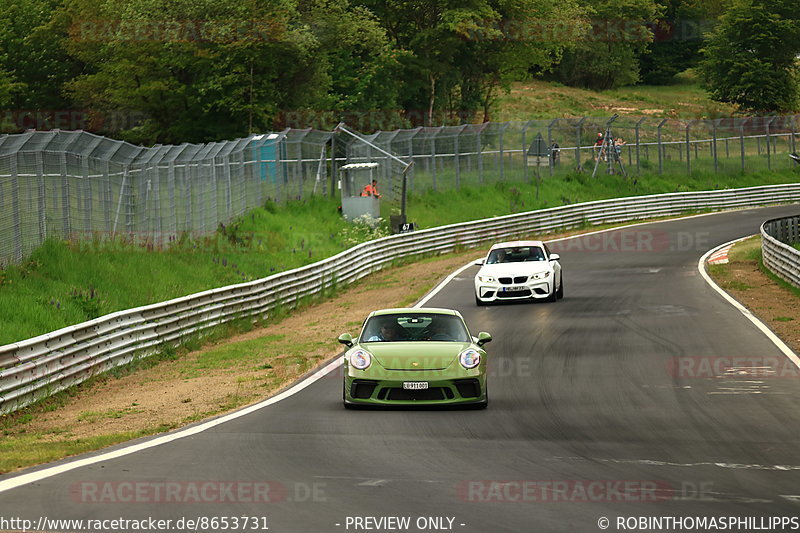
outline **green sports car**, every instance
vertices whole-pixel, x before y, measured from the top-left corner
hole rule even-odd
[[[460,313],[454,310],[431,308],[401,308],[374,311],[365,320],[359,337],[354,340],[350,334],[344,333],[337,339],[348,348],[344,356],[344,382],[343,399],[345,407],[373,405],[400,406],[470,405],[479,409],[488,405],[486,382],[486,353],[481,346],[492,340],[490,334],[481,331],[476,339],[471,336]]]

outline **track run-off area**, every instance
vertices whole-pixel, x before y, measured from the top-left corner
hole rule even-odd
[[[425,298],[423,305],[458,309],[472,332],[489,331],[495,339],[488,345],[490,406],[484,411],[446,410],[345,410],[341,403],[341,367],[336,360],[309,378],[256,406],[181,430],[0,477],[0,530],[31,529],[102,531],[250,531],[293,532],[396,531],[524,532],[766,530],[800,530],[800,370],[777,344],[707,282],[697,264],[709,249],[756,232],[764,220],[798,213],[797,205],[725,212],[630,226],[551,242],[550,249],[561,256],[566,298],[554,303],[520,303],[475,307],[472,279],[478,267],[468,264]]]

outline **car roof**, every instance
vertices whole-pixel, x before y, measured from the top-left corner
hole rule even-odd
[[[509,241],[505,242],[497,243],[492,246],[490,250],[493,250],[499,248],[508,248],[528,246],[536,246],[543,247],[543,241],[539,240],[520,240],[518,241]]]
[[[373,311],[369,316],[376,316],[392,314],[413,313],[442,314],[449,315],[462,316],[458,311],[452,309],[438,308],[388,308],[390,309],[385,309]]]

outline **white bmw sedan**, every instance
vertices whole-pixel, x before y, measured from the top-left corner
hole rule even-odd
[[[498,301],[541,299],[553,301],[563,297],[564,292],[559,254],[551,253],[543,241],[514,241],[494,244],[485,258],[475,263],[482,266],[474,280],[476,305],[484,305]]]

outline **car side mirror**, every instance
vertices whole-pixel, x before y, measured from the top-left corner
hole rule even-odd
[[[353,346],[352,337],[349,333],[343,333],[345,334],[341,334],[338,338],[338,342],[347,346],[348,348]]]
[[[480,332],[478,335],[478,340],[476,344],[479,346],[483,346],[485,344],[492,341],[492,335],[486,332]]]
[[[485,261],[485,258],[483,258],[476,260],[473,265],[480,266],[484,265]]]
[[[556,261],[560,259],[560,255],[556,253],[554,253],[550,255],[550,261]]]

